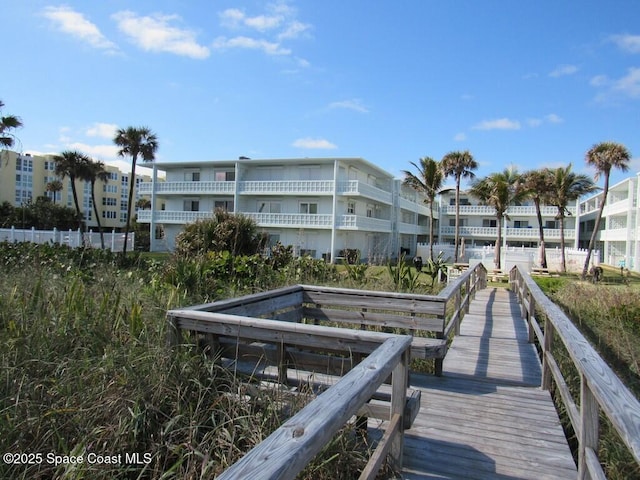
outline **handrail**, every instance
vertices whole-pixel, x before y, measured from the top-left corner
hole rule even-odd
[[[445,306],[453,298],[455,299],[454,304],[454,310],[444,332],[444,338],[448,338],[453,330],[455,335],[460,335],[460,324],[465,313],[468,313],[470,303],[475,297],[475,295],[478,290],[486,288],[487,280],[487,270],[481,262],[475,266],[465,271],[456,279],[445,287],[437,296],[445,299]]]
[[[399,419],[403,409],[407,378],[406,373],[411,336],[392,336],[364,360],[345,375],[333,386],[320,395],[218,477],[220,480],[241,479],[249,478],[263,480],[289,479],[295,477],[336,433],[359,409],[375,392],[388,376],[392,373],[392,398],[391,421],[395,427],[387,443],[379,445],[378,449],[390,450],[391,457],[400,465],[402,460],[402,423]],[[380,467],[376,465],[365,469],[365,473],[373,473],[363,478],[374,478]],[[372,459],[378,464],[385,456],[374,453]]]
[[[543,371],[542,376],[542,388],[549,390],[552,379],[557,386],[560,398],[565,407],[579,443],[578,478],[605,478],[598,459],[599,409],[603,412],[616,430],[636,461],[640,464],[640,403],[584,337],[562,310],[547,297],[531,277],[519,266],[515,266],[510,273],[511,286],[522,305],[523,316],[528,320],[530,341],[537,339],[542,350]],[[577,406],[568,388],[552,351],[554,331],[558,335],[579,373],[581,382],[579,407]],[[544,331],[540,327],[536,313],[536,309],[545,316]]]

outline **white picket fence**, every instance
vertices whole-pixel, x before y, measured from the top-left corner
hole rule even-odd
[[[528,247],[502,247],[501,252],[501,269],[506,272],[516,265],[520,265],[530,273],[534,267],[540,267],[540,249]],[[489,270],[494,270],[495,246],[482,246],[480,247],[465,247],[463,252],[459,249],[458,262],[471,264],[482,263]],[[565,259],[567,272],[581,273],[586,257],[587,249],[565,248]],[[561,270],[561,248],[546,248],[547,269],[551,272],[557,272]],[[454,244],[433,244],[434,257],[442,251],[445,259],[449,258],[452,263],[454,258]],[[424,259],[429,258],[429,243],[419,243],[417,247],[417,254]],[[591,254],[591,265],[599,265],[600,252],[596,250]]]
[[[0,229],[0,242],[28,242],[41,244],[48,243],[54,243],[67,245],[73,248],[84,246],[84,247],[101,248],[101,244],[100,233],[90,230],[84,234],[79,230],[36,230],[35,228],[27,229],[17,229],[13,227],[8,229]],[[103,233],[105,248],[115,252],[122,252],[124,243],[124,234],[114,231]],[[127,250],[132,251],[134,247],[134,232],[129,233]]]

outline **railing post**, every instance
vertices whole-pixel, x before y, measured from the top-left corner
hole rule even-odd
[[[182,333],[180,329],[177,324],[175,317],[168,315],[167,318],[168,325],[167,326],[167,342],[168,346],[173,347],[178,346],[182,341]]]
[[[579,434],[578,478],[580,480],[586,480],[591,478],[587,464],[587,450],[590,449],[597,454],[598,449],[599,427],[599,417],[598,404],[592,392],[584,375],[581,375],[581,397],[580,408],[581,426]]]
[[[535,300],[532,293],[530,289],[527,289],[528,309],[527,315],[526,320],[527,318],[528,332],[528,343],[535,343],[535,332],[533,326],[533,322],[535,315]]]
[[[393,370],[392,375],[392,395],[391,400],[390,421],[396,415],[400,415],[400,421],[398,425],[398,431],[393,437],[389,454],[390,465],[393,471],[400,472],[402,468],[403,460],[404,436],[404,413],[408,383],[409,359],[410,347],[402,353],[400,360]]]
[[[543,364],[542,369],[542,384],[541,386],[543,390],[549,390],[551,386],[551,380],[552,376],[548,361],[548,356],[550,356],[553,345],[554,328],[550,319],[545,315],[544,333],[544,337],[542,353]]]
[[[456,319],[455,327],[455,331],[454,335],[460,335],[461,319],[461,314],[460,310],[461,304],[461,295],[460,288],[457,288],[455,295],[454,306],[454,312],[458,312]]]
[[[469,313],[469,307],[471,299],[470,285],[471,285],[470,276],[468,276],[465,283],[465,292],[466,296],[465,307],[465,313]]]

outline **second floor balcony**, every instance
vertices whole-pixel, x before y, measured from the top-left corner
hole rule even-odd
[[[163,195],[194,195],[217,194],[234,194],[236,186],[236,182],[232,181],[180,181],[176,182],[156,182],[156,194]],[[151,195],[153,186],[153,182],[143,182],[139,184],[138,193],[145,195]]]
[[[460,226],[459,235],[468,239],[493,239],[497,238],[497,227],[480,227]],[[508,227],[502,230],[502,235],[512,240],[525,239],[535,240],[539,238],[539,233],[537,228],[518,228]],[[548,229],[544,228],[544,239],[560,239],[561,235],[561,229]],[[443,226],[440,231],[443,236],[455,236],[455,227]],[[575,229],[564,229],[564,235],[567,240],[575,238]]]
[[[495,217],[495,209],[489,206],[475,205],[460,205],[460,215],[462,216],[477,215],[491,217]],[[510,206],[507,211],[508,216],[527,217],[537,217],[535,206],[531,205],[529,206]],[[541,206],[541,213],[543,217],[555,217],[558,211],[556,206]],[[442,207],[442,213],[443,213],[449,216],[455,216],[456,210],[455,205],[447,205]],[[576,214],[576,206],[571,206],[567,209],[572,216]]]

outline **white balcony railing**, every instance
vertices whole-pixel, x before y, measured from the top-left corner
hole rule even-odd
[[[337,185],[337,193],[343,195],[358,195],[390,205],[392,204],[392,193],[357,180],[351,180],[347,181],[340,181]]]
[[[171,224],[185,224],[194,222],[197,220],[213,217],[213,213],[210,211],[178,211],[156,210],[154,214],[154,221],[158,223]],[[151,223],[151,210],[137,210],[137,221],[140,223]]]
[[[268,213],[242,212],[243,215],[253,219],[260,227],[276,227],[299,228],[332,228],[332,215],[328,214],[308,214],[286,213]]]
[[[408,234],[425,235],[429,235],[429,226],[421,225],[417,225],[409,223],[398,222],[398,230],[400,234]],[[434,228],[434,233],[438,233],[437,232]]]
[[[238,182],[238,193],[243,194],[292,194],[296,195],[317,194],[332,194],[334,190],[334,182],[330,180],[297,180],[293,181],[244,181]]]
[[[495,216],[495,209],[489,206],[471,205],[460,205],[460,215],[472,215]],[[510,206],[507,211],[508,216],[536,216],[536,211],[535,206]],[[554,217],[557,213],[557,207],[553,206],[541,206],[541,214],[545,217]],[[444,213],[451,216],[455,216],[455,205],[448,205],[443,207]],[[576,207],[572,206],[567,208],[571,215],[575,215],[576,211]]]
[[[627,241],[635,238],[635,229],[622,228],[610,229],[600,231],[599,240],[602,241]]]
[[[191,195],[196,194],[221,194],[219,193],[233,194],[235,190],[235,182],[231,181],[205,181],[201,182],[195,181],[180,181],[178,182],[157,182],[156,187],[156,193],[161,195],[174,194],[178,195],[183,194]],[[139,184],[138,190],[140,194],[150,195],[152,192],[152,182],[143,182]]]
[[[342,215],[337,220],[336,226],[341,229],[348,229],[372,231],[387,232],[391,232],[391,221],[387,220],[355,215]]]
[[[461,226],[459,234],[467,238],[486,238],[495,239],[497,236],[497,227],[479,227]],[[537,228],[517,228],[509,227],[502,230],[502,235],[510,239],[536,239],[540,236]],[[561,229],[548,229],[544,228],[544,235],[545,239],[560,239]],[[441,235],[455,236],[455,227],[441,227]],[[575,239],[575,229],[564,229],[565,239]]]

